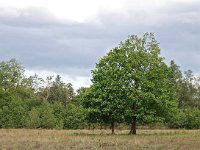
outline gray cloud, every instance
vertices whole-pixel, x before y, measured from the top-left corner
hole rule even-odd
[[[200,39],[199,29],[200,21],[200,3],[174,3],[172,2],[167,5],[151,10],[140,9],[138,10],[131,9],[131,3],[127,12],[122,14],[117,12],[109,13],[104,13],[101,11],[97,16],[96,20],[85,23],[81,23],[57,20],[54,16],[38,8],[33,8],[21,10],[16,10],[16,16],[8,13],[5,15],[0,15],[0,60],[6,60],[14,57],[18,59],[24,64],[26,68],[32,69],[36,69],[40,68],[63,73],[80,76],[89,76],[91,70],[100,57],[113,47],[117,45],[120,41],[126,39],[128,35],[135,34],[141,35],[146,32],[154,32],[160,44],[162,50],[162,54],[166,57],[166,61],[173,59],[185,69],[191,69],[196,72],[198,72],[200,61],[199,57],[200,53],[199,49],[200,45],[199,39]]]
[[[165,24],[163,24],[159,27],[157,32],[159,40],[163,49],[163,53],[165,56],[167,60],[172,59],[173,59],[184,69],[191,69],[195,72],[199,72],[200,60],[199,58],[200,54],[200,48],[199,50],[200,45],[199,41],[200,37],[200,32],[199,28],[200,24],[200,9],[196,9],[200,7],[200,2],[196,2],[194,3],[173,3],[166,8],[167,9],[162,11],[164,20],[166,18]]]
[[[8,59],[11,57],[15,57],[22,61],[27,67],[34,68],[40,67],[41,68],[46,68],[54,70],[58,69],[62,69],[62,72],[72,67],[79,68],[83,68],[87,69],[92,67],[92,65],[101,53],[100,49],[104,49],[102,43],[108,43],[106,40],[97,38],[94,34],[96,31],[95,27],[89,25],[67,22],[63,23],[52,20],[45,21],[38,18],[36,16],[32,18],[28,17],[23,17],[23,14],[16,17],[10,16],[0,16],[0,32],[1,30],[0,39],[0,45],[1,59]]]

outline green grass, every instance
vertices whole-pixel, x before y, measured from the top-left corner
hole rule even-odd
[[[92,150],[99,149],[97,150],[112,149],[126,150],[133,149],[135,150],[144,149],[156,150],[163,149],[169,150],[174,149],[200,149],[200,130],[138,130],[138,135],[127,135],[128,130],[116,131],[116,135],[111,135],[109,130],[48,130],[40,129],[36,130],[26,129],[0,129],[0,149],[3,150],[11,149],[18,150],[22,150],[39,149],[43,150],[50,149],[54,150],[59,149],[70,149]]]

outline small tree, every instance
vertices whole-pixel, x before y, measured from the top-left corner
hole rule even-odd
[[[156,40],[155,39],[153,34],[146,33],[142,38],[140,38],[134,35],[129,37],[126,41],[113,49],[96,64],[96,68],[92,71],[93,77],[92,79],[93,85],[87,90],[83,104],[88,110],[89,121],[104,123],[111,123],[112,127],[112,133],[114,133],[114,127],[116,122],[120,123],[126,121],[131,123],[131,127],[130,134],[136,134],[136,122],[139,121],[143,123],[150,123],[154,121],[164,121],[166,117],[170,117],[171,110],[176,107],[175,95],[173,91],[174,84],[174,80],[171,80],[172,72],[170,68],[165,64],[162,57],[160,57],[160,49]]]

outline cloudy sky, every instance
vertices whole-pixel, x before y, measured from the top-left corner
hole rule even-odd
[[[177,64],[181,66],[182,70],[190,69],[195,73],[200,73],[200,8],[200,0],[16,0],[0,0],[0,61],[5,61],[14,58],[18,59],[26,69],[26,74],[29,75],[36,73],[42,76],[60,74],[65,82],[71,82],[75,88],[82,86],[86,86],[90,85],[90,81],[91,75],[90,70],[94,68],[96,62],[112,48],[132,34],[142,35],[146,32],[151,32],[155,33],[156,38],[160,44],[162,50],[162,54],[166,59],[166,63],[173,59]]]

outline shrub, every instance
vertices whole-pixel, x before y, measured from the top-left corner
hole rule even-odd
[[[75,129],[84,128],[86,125],[85,116],[85,112],[86,110],[81,106],[77,106],[73,104],[69,104],[71,105],[68,105],[65,111],[64,124],[64,128]]]
[[[195,108],[191,109],[191,108],[188,109],[180,110],[175,114],[173,118],[169,123],[169,127],[174,128],[178,128],[195,129],[199,129],[200,127],[200,110]]]
[[[2,108],[0,113],[1,117],[0,122],[1,125],[0,126],[4,128],[20,128],[24,127],[25,123],[26,122],[24,122],[27,115],[27,113],[25,109],[22,105],[21,102],[16,100],[17,101],[12,100],[10,104],[7,105],[9,106],[3,106],[3,108]]]
[[[64,105],[60,102],[56,102],[52,104],[51,105],[52,110],[53,108],[53,113],[55,117],[55,128],[58,129],[63,129],[64,125],[64,119],[65,113],[65,109]]]
[[[28,114],[27,118],[26,119],[26,127],[29,128],[39,128],[41,126],[40,117],[40,110],[36,108],[33,108]]]
[[[35,108],[34,106],[30,112],[29,110],[28,117],[26,119],[26,127],[29,128],[45,128],[50,129],[55,128],[56,122],[56,121],[55,117],[53,113],[53,109],[51,108],[49,103],[45,102],[43,103],[42,104],[42,105]]]
[[[199,129],[200,127],[200,110],[198,109],[188,109],[184,110],[184,115],[183,119],[184,117],[183,123],[183,127],[189,129]]]

